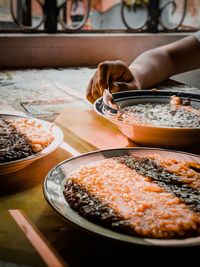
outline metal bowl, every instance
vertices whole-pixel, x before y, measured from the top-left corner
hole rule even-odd
[[[109,114],[108,110],[104,107],[103,99],[102,97],[95,101],[94,106],[95,111],[101,116],[115,124],[120,130],[124,134],[130,139],[134,142],[146,146],[179,148],[182,147],[194,147],[200,146],[200,128],[189,128],[169,127],[165,127],[149,126],[137,124],[131,124],[123,122],[117,119],[116,114]],[[181,97],[184,101],[185,100],[191,99],[191,105],[200,109],[200,95],[191,93],[175,92],[170,91],[146,90],[142,90],[138,91],[128,91],[115,93],[112,95],[114,99],[117,103],[120,108],[137,104],[152,103],[169,103],[171,96],[174,95]]]

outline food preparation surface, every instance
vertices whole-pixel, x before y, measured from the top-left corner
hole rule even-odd
[[[71,70],[45,70],[7,71],[1,72],[0,78],[1,86],[0,92],[2,107],[4,111],[17,113],[13,109],[22,112],[27,112],[20,103],[24,102],[27,109],[38,117],[52,120],[56,119],[55,123],[64,131],[64,142],[57,150],[20,171],[12,174],[1,176],[0,199],[0,213],[1,217],[0,230],[0,262],[30,266],[46,266],[44,259],[40,254],[42,250],[39,245],[35,245],[33,236],[29,234],[28,228],[35,229],[39,239],[43,240],[60,262],[61,266],[107,266],[123,266],[131,262],[143,264],[160,265],[160,261],[157,261],[158,254],[166,263],[171,264],[171,259],[175,257],[178,263],[183,262],[190,265],[198,262],[198,255],[199,247],[176,249],[155,249],[131,246],[126,246],[90,235],[67,223],[48,205],[44,198],[42,186],[45,177],[50,169],[67,158],[91,151],[101,149],[136,146],[112,124],[104,119],[99,117],[85,100],[84,95],[85,88],[94,70],[87,71],[76,69],[74,78],[69,83]],[[65,102],[60,102],[62,107],[54,112],[55,103],[52,99],[62,100],[64,94],[73,96],[76,100],[68,103],[63,111]],[[20,229],[13,219],[13,215],[18,222],[20,217],[13,210],[17,211],[27,219],[29,227],[25,226]],[[41,109],[40,115],[35,113],[37,104]],[[30,102],[35,100],[50,101],[44,106],[44,102]],[[182,85],[180,89],[187,91],[188,87]],[[59,82],[59,92],[54,88]],[[56,79],[52,72],[57,74]],[[81,87],[79,91],[73,90]],[[196,148],[195,153],[200,154]],[[194,93],[199,90],[194,88]]]

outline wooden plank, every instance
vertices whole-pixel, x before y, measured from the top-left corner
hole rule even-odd
[[[99,149],[106,149],[124,147],[132,147],[136,145],[120,132],[118,128],[107,120],[103,118],[96,114],[93,110],[85,108],[81,108],[75,109],[71,108],[67,108],[62,111],[60,115],[56,118],[55,123],[63,130],[64,136],[65,141],[71,145],[75,149],[81,153],[92,151]]]
[[[62,267],[67,266],[61,259],[57,254],[55,250],[51,247],[49,243],[41,233],[36,227],[33,223],[32,224],[26,215],[24,214],[19,210],[9,210],[10,214],[23,232],[29,241],[47,265],[47,266],[52,267]]]
[[[121,132],[116,126],[107,120],[95,113],[92,109],[88,109],[87,107],[80,107],[76,108],[67,108],[62,111],[60,115],[56,118],[55,123],[63,130],[64,136],[65,141],[77,151],[80,153],[86,153],[91,151],[98,150],[114,148],[136,147],[141,146],[134,143],[125,136]],[[183,147],[178,150],[200,155],[200,151],[199,147]],[[175,149],[172,147],[168,147],[168,149]]]

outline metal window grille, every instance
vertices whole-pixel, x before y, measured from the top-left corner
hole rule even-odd
[[[45,32],[50,33],[55,33],[92,32],[112,32],[112,30],[95,30],[88,27],[92,1],[88,0],[34,0],[37,4],[38,8],[40,8],[41,12],[40,16],[35,17],[32,11],[32,7],[33,1],[29,0],[10,0],[10,10],[12,18],[12,22],[4,22],[0,21],[0,32],[20,32],[41,33]],[[163,18],[166,12],[173,14],[177,11],[177,6],[176,1],[160,0],[122,0],[120,4],[120,18],[124,27],[124,32],[148,32],[152,33],[165,32],[172,32],[197,30],[194,28],[183,28],[183,22],[187,13],[188,1],[186,0],[182,0],[182,9],[179,13],[179,17],[174,25],[167,24]],[[140,25],[134,25],[131,20],[136,17],[136,15],[142,11],[145,15]],[[75,14],[72,11],[77,9],[82,10],[82,13]],[[77,5],[82,4],[82,8]]]

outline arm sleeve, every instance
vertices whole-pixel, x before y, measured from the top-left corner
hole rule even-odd
[[[199,42],[200,42],[200,31],[196,31],[198,32],[195,32],[194,36],[196,37]]]

